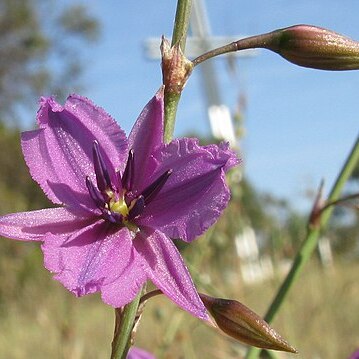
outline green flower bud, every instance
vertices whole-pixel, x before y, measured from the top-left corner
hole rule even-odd
[[[297,65],[316,69],[329,70],[352,70],[359,69],[359,43],[338,33],[319,27],[308,25],[297,25],[286,28],[277,30],[261,36],[266,40],[259,46],[273,51],[279,54],[287,60]]]
[[[247,344],[261,348],[279,350],[293,353],[297,353],[296,349],[289,344],[279,334],[254,312],[244,305],[237,301],[233,300],[214,298],[200,293],[200,296],[205,306],[212,316],[220,329],[227,334],[232,337]]]

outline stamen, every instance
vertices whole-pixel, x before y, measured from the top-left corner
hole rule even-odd
[[[140,195],[135,201],[134,205],[132,207],[129,212],[128,219],[131,220],[133,219],[142,213],[145,207],[145,201],[143,195]]]
[[[97,185],[100,192],[104,193],[106,190],[111,188],[111,182],[109,174],[105,163],[100,151],[99,145],[96,139],[93,143],[93,154],[94,166],[96,177]]]
[[[96,205],[99,209],[103,209],[105,205],[105,201],[101,193],[97,190],[89,177],[90,176],[86,176],[86,185],[88,189],[90,196]]]
[[[109,211],[111,210],[105,209],[104,208],[103,214],[103,218],[111,223],[115,224],[116,223],[122,223],[122,220],[123,218],[121,214],[114,212]]]
[[[142,194],[143,197],[146,205],[156,196],[163,187],[174,170],[170,169],[169,169],[143,191]]]
[[[134,175],[134,152],[132,148],[129,152],[128,157],[127,163],[122,177],[121,184],[122,182],[122,187],[128,191],[130,191],[132,189],[131,187]]]

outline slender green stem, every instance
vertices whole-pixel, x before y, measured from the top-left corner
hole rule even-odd
[[[333,211],[333,206],[329,206],[320,214],[319,226],[308,226],[307,235],[303,242],[301,247],[296,256],[290,271],[283,282],[266,314],[264,319],[269,323],[273,320],[278,311],[284,302],[288,294],[290,289],[310,258],[314,250],[317,246],[320,233],[323,231],[329,220]],[[338,198],[345,184],[349,178],[359,160],[359,137],[358,137],[343,167],[336,180],[328,197],[328,202],[335,202]],[[246,359],[254,359],[258,357],[261,350],[256,348],[251,348],[247,354]]]
[[[174,26],[172,37],[172,46],[175,44],[180,43],[180,48],[184,53],[185,47],[187,34],[189,26],[190,15],[192,6],[192,0],[178,0]],[[173,136],[176,115],[177,109],[181,94],[171,93],[167,92],[165,88],[164,102],[165,104],[164,113],[165,111],[164,134],[164,142],[170,142]]]
[[[164,293],[159,289],[155,289],[157,290],[153,290],[149,292],[148,292],[142,296],[140,300],[140,304],[144,303],[145,302],[151,298],[158,295],[162,295]]]
[[[174,27],[172,37],[172,41],[171,45],[173,46],[179,42],[180,46],[183,52],[185,50],[186,40],[188,30],[191,11],[192,5],[192,0],[178,0],[177,5]]]
[[[258,35],[241,39],[239,40],[223,46],[209,51],[199,56],[192,61],[194,67],[201,63],[207,60],[217,56],[231,52],[234,52],[242,50],[258,48],[265,48],[272,40],[272,33],[268,33],[266,34]]]
[[[136,318],[137,311],[140,303],[141,291],[134,300],[123,308],[119,308],[115,309],[115,325],[114,336],[112,344],[112,348],[111,359],[125,359],[128,351],[131,345],[131,337]],[[180,46],[183,52],[184,51],[187,33],[189,25],[189,20],[192,3],[192,0],[178,0],[174,28],[172,38],[172,45],[180,41]],[[164,142],[170,142],[173,134],[177,106],[181,95],[166,94],[165,90],[165,121]]]
[[[330,202],[327,203],[323,206],[322,211],[326,209],[331,206],[334,206],[343,205],[350,200],[354,199],[358,199],[359,197],[359,193],[355,193],[338,199],[334,201]]]
[[[165,115],[164,130],[164,143],[168,143],[172,140],[174,131],[176,114],[177,112],[178,104],[181,97],[181,94],[171,93],[169,93],[165,91],[164,99],[165,103],[164,113]]]
[[[114,336],[112,344],[112,348],[111,359],[126,359],[128,351],[131,345],[131,337],[136,317],[141,295],[142,291],[141,290],[134,300],[123,308],[115,308],[115,325]]]

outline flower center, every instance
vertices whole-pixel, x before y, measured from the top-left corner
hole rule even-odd
[[[127,217],[129,214],[129,209],[123,197],[116,201],[113,199],[110,200],[109,204],[109,208],[111,212],[115,212],[120,214],[124,217]]]
[[[122,176],[118,172],[114,173],[116,181],[113,183],[105,161],[101,154],[98,142],[94,140],[93,147],[93,157],[97,188],[88,175],[86,178],[86,184],[89,194],[96,206],[101,210],[102,218],[111,223],[121,224],[127,227],[132,231],[137,231],[137,227],[135,223],[137,217],[141,215],[145,208],[157,195],[163,187],[172,173],[171,169],[166,171],[142,191],[141,195],[136,195],[136,191],[133,187],[134,181],[134,151],[130,150],[126,166]]]

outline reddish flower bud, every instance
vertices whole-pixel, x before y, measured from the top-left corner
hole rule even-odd
[[[232,337],[247,344],[261,348],[279,350],[293,353],[297,353],[296,349],[287,343],[272,327],[246,306],[237,301],[233,300],[214,298],[200,293],[200,296],[205,306],[212,316],[220,329],[227,334]]]
[[[288,61],[300,66],[325,70],[352,70],[359,69],[359,43],[338,33],[319,27],[308,25],[296,25],[291,27],[280,29],[264,35],[265,40],[261,47],[271,50],[279,54]]]
[[[162,67],[163,83],[165,86],[165,91],[168,93],[173,93],[180,94],[182,91],[192,71],[193,67],[192,62],[187,59],[184,55],[178,44],[171,47],[169,41],[162,36],[161,50],[162,58]]]

